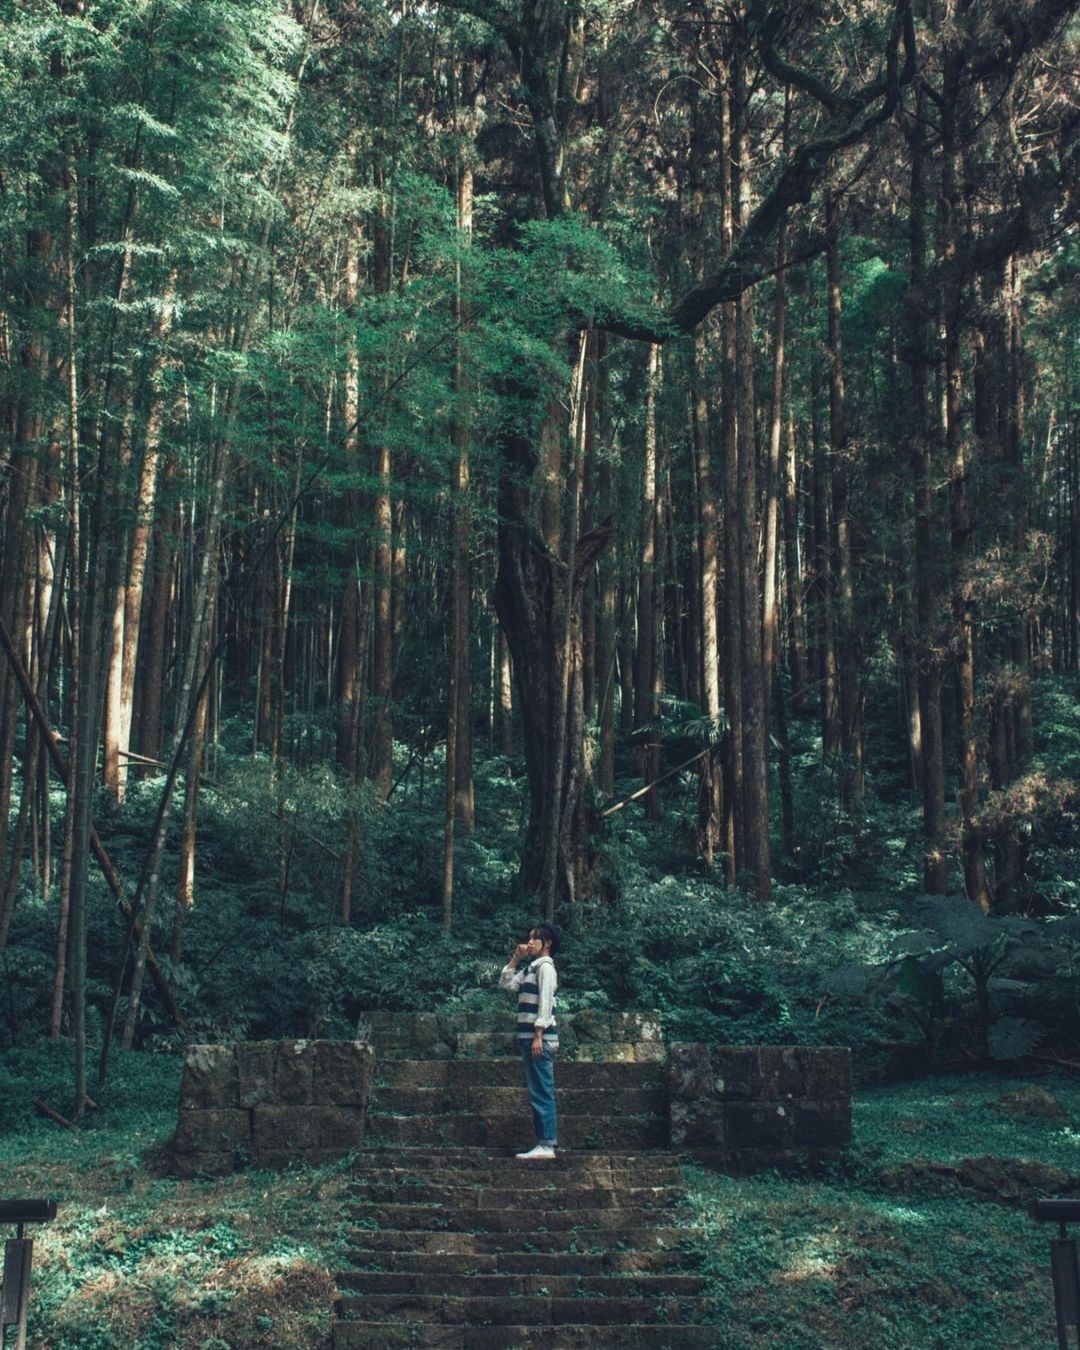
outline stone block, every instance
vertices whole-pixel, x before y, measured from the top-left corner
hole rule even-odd
[[[231,1174],[235,1168],[235,1158],[233,1152],[187,1152],[177,1151],[173,1157],[172,1175],[182,1179],[191,1179],[201,1177],[217,1177]]]
[[[790,1104],[781,1102],[749,1101],[727,1102],[724,1109],[726,1132],[726,1143],[731,1147],[762,1147],[777,1148],[790,1147],[793,1142],[792,1116]]]
[[[275,1090],[275,1067],[278,1049],[276,1041],[242,1043],[236,1047],[238,1067],[239,1089],[239,1105],[244,1108],[250,1108],[261,1102],[273,1102]]]
[[[808,1099],[822,1101],[850,1098],[852,1090],[852,1069],[850,1047],[802,1047],[799,1052],[803,1062],[804,1091]]]
[[[253,1110],[253,1146],[257,1156],[272,1151],[283,1151],[291,1154],[317,1146],[323,1108],[319,1107],[258,1104]]]
[[[199,1110],[181,1109],[174,1143],[177,1151],[187,1153],[216,1153],[249,1148],[251,1140],[251,1124],[249,1112],[237,1109],[211,1109]]]
[[[575,1034],[580,1043],[608,1042],[612,1040],[612,1014],[594,1009],[583,1009],[572,1015],[572,1022]]]
[[[576,1057],[579,1062],[634,1062],[634,1045],[624,1042],[590,1042],[578,1044]]]
[[[236,1048],[229,1045],[193,1045],[186,1050],[180,1096],[180,1109],[226,1109],[239,1107]]]
[[[675,1042],[668,1047],[667,1070],[667,1087],[673,1100],[701,1101],[713,1095],[713,1069],[708,1046],[702,1043]]]
[[[370,1046],[355,1041],[314,1041],[314,1058],[312,1091],[314,1102],[344,1107],[365,1108],[369,1097],[375,1053]]]
[[[760,1072],[758,1062],[758,1048],[753,1046],[741,1047],[720,1046],[711,1048],[711,1056],[713,1075],[713,1094],[726,1100],[749,1100]]]
[[[676,1149],[695,1147],[722,1147],[725,1142],[725,1123],[723,1106],[716,1102],[688,1101],[672,1101],[670,1107],[671,1146]]]
[[[789,1046],[760,1046],[758,1050],[758,1073],[752,1085],[752,1096],[768,1100],[780,1100],[805,1097],[804,1067],[806,1052],[804,1048]]]
[[[818,1102],[804,1101],[791,1103],[790,1110],[795,1144],[816,1147],[838,1147],[850,1143],[852,1131],[852,1120],[850,1099],[840,1101]]]
[[[664,1038],[658,1016],[646,1013],[632,1012],[611,1015],[611,1039],[635,1042],[646,1041],[659,1041]]]
[[[667,1057],[667,1048],[661,1040],[643,1040],[634,1043],[634,1061],[640,1063],[663,1063]]]
[[[314,1109],[317,1113],[317,1132],[314,1147],[318,1149],[336,1150],[340,1153],[359,1147],[363,1142],[365,1123],[365,1114],[362,1108],[346,1106],[323,1106]]]
[[[283,1105],[305,1105],[311,1103],[314,1055],[312,1042],[301,1040],[280,1042],[275,1060],[273,1102]]]

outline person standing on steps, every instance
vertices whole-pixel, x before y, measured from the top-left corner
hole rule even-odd
[[[560,947],[561,933],[554,925],[543,923],[532,929],[526,942],[516,946],[499,979],[499,988],[518,994],[516,1040],[522,1054],[537,1143],[531,1150],[515,1155],[524,1159],[554,1159],[557,1142],[557,1118],[554,1083],[554,1060],[558,1045],[558,1032],[554,1008],[558,979],[553,957]],[[529,965],[521,970],[516,969],[522,960],[529,960]]]

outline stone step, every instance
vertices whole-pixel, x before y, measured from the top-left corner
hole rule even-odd
[[[458,1056],[473,1058],[516,1056],[521,1054],[513,1031],[500,1031],[498,1032],[459,1032],[456,1038],[456,1052]]]
[[[677,1185],[615,1187],[608,1185],[579,1184],[538,1190],[533,1187],[478,1186],[469,1182],[452,1185],[409,1184],[371,1180],[348,1185],[348,1195],[355,1201],[367,1203],[389,1203],[447,1207],[462,1210],[519,1209],[524,1202],[541,1211],[589,1208],[614,1208],[636,1206],[669,1208],[685,1202],[685,1189]]]
[[[450,1350],[597,1350],[601,1347],[614,1347],[618,1350],[719,1350],[731,1340],[718,1326],[702,1324],[587,1326],[571,1324],[543,1327],[499,1324],[480,1327],[440,1326],[398,1322],[338,1321],[333,1330],[333,1350],[387,1350],[400,1346],[417,1347],[423,1350],[440,1347]]]
[[[511,1151],[480,1146],[448,1146],[436,1148],[412,1145],[383,1146],[355,1154],[355,1175],[365,1167],[400,1167],[425,1169],[429,1166],[467,1172],[502,1169],[508,1175],[525,1169],[531,1171],[582,1174],[614,1169],[632,1169],[638,1167],[677,1166],[680,1156],[671,1150],[637,1150],[591,1151],[560,1148],[556,1159],[520,1160]]]
[[[535,1231],[542,1246],[542,1234],[580,1228],[612,1231],[627,1227],[641,1227],[670,1215],[670,1207],[642,1205],[611,1207],[589,1206],[572,1209],[539,1212],[531,1205],[527,1191],[522,1191],[517,1209],[480,1209],[474,1206],[455,1207],[358,1201],[346,1204],[346,1215],[360,1228],[416,1230],[435,1232],[516,1233],[522,1237]]]
[[[641,1251],[565,1252],[483,1252],[380,1251],[370,1248],[351,1248],[347,1256],[354,1267],[415,1276],[452,1275],[458,1278],[475,1275],[579,1276],[661,1274],[680,1274],[694,1268],[701,1260],[701,1254],[682,1249]]]
[[[621,1325],[629,1323],[697,1322],[709,1312],[709,1301],[699,1297],[677,1296],[654,1298],[610,1297],[482,1297],[429,1295],[414,1293],[366,1295],[358,1297],[342,1296],[337,1303],[338,1316],[346,1321],[354,1315],[374,1320],[453,1324],[473,1327],[505,1321],[516,1325],[555,1326],[566,1323],[588,1325]]]
[[[636,1063],[664,1063],[667,1057],[666,1044],[660,1040],[641,1040],[637,1041],[604,1041],[575,1043],[573,1053],[575,1062]],[[512,1032],[487,1033],[481,1032],[462,1032],[457,1035],[455,1046],[456,1055],[461,1058],[500,1058],[521,1057],[520,1044]]]
[[[349,1251],[414,1253],[532,1255],[524,1250],[524,1243],[535,1245],[537,1254],[593,1253],[604,1254],[619,1252],[635,1255],[645,1252],[686,1253],[689,1261],[705,1241],[701,1228],[666,1225],[660,1227],[650,1222],[645,1225],[612,1228],[583,1227],[537,1233],[517,1231],[426,1230],[421,1228],[353,1228],[348,1235]]]
[[[514,1060],[454,1059],[375,1061],[376,1092],[381,1085],[393,1087],[416,1086],[424,1087],[449,1086],[520,1086],[523,1082],[523,1068],[519,1057]],[[556,1065],[557,1089],[595,1089],[652,1086],[663,1086],[666,1080],[664,1067],[661,1063],[575,1062],[559,1060]]]
[[[472,1113],[485,1115],[518,1114],[528,1110],[528,1097],[524,1082],[510,1086],[492,1086],[384,1087],[375,1089],[369,1102],[369,1112],[389,1114],[419,1114]],[[666,1089],[658,1085],[611,1088],[571,1088],[563,1086],[560,1073],[556,1087],[558,1111],[573,1114],[667,1116],[668,1096]]]
[[[523,1171],[529,1178],[529,1191],[545,1197],[568,1187],[589,1184],[607,1186],[617,1189],[663,1186],[684,1187],[681,1169],[673,1164],[640,1164],[625,1168],[608,1165],[603,1154],[596,1155],[600,1162],[595,1168],[563,1168],[557,1165],[546,1169],[535,1168],[530,1161],[509,1160],[514,1166],[462,1169],[427,1167],[421,1165],[384,1167],[365,1156],[364,1165],[351,1171],[352,1185],[431,1187],[460,1189],[520,1187]]]
[[[373,1113],[367,1119],[365,1138],[367,1144],[376,1145],[381,1141],[393,1144],[427,1145],[436,1149],[446,1144],[527,1149],[533,1144],[531,1122],[526,1111],[513,1116],[483,1117],[450,1114],[398,1116]],[[670,1136],[668,1120],[657,1116],[625,1117],[609,1120],[592,1116],[559,1113],[559,1141],[566,1148],[603,1150],[617,1148],[636,1149],[667,1146]]]
[[[475,1298],[518,1297],[580,1298],[585,1296],[627,1298],[649,1298],[699,1295],[706,1284],[702,1276],[686,1274],[596,1275],[559,1274],[471,1274],[466,1277],[428,1272],[420,1283],[426,1296],[446,1296]],[[401,1272],[356,1271],[339,1274],[336,1283],[344,1296],[414,1294],[418,1284],[415,1274]]]

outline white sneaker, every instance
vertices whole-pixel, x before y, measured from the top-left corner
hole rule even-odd
[[[556,1155],[554,1148],[545,1145],[537,1144],[530,1151],[517,1153],[515,1158],[532,1160],[541,1159],[554,1159]]]

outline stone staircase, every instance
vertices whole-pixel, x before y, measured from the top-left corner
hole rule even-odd
[[[699,1273],[702,1234],[688,1225],[680,1168],[668,1144],[667,1099],[661,1063],[560,1063],[556,1074],[561,1152],[556,1161],[519,1162],[512,1153],[533,1143],[521,1067],[516,1058],[381,1061],[369,1109],[366,1142],[352,1185],[349,1270],[340,1274],[334,1350],[412,1345],[506,1350],[606,1346],[687,1350],[721,1345],[719,1327],[705,1323],[710,1311]]]

